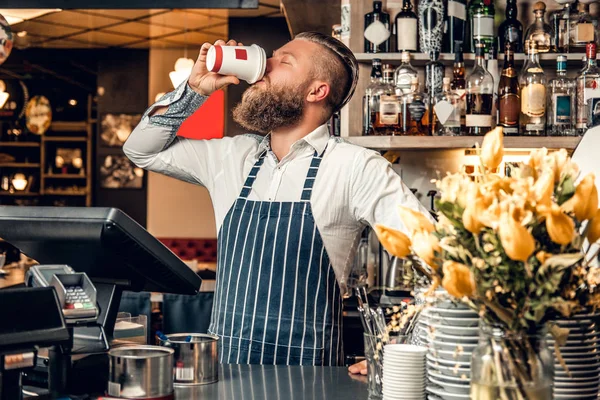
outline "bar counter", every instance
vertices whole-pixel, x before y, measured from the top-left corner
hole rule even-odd
[[[304,400],[322,399],[333,400],[368,400],[368,391],[366,377],[349,375],[347,367],[320,367],[237,365],[221,365],[219,380],[216,384],[190,387],[177,387],[175,393],[175,400],[193,399],[212,400],[256,400],[271,399]]]

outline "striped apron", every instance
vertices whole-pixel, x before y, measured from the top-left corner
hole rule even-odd
[[[312,213],[310,201],[313,186],[323,154],[314,154],[305,182],[301,198],[299,202],[280,202],[252,201],[247,199],[266,154],[266,150],[259,157],[249,174],[239,196],[227,214],[218,235],[217,283],[209,332],[220,337],[219,345],[220,363],[229,364],[341,365],[343,358],[341,333],[342,317],[342,297],[334,272]]]

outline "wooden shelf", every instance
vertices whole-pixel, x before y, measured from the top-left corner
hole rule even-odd
[[[43,174],[43,178],[56,179],[86,179],[87,177],[88,176],[76,174]]]
[[[477,142],[480,146],[484,137],[476,136],[458,136],[454,137],[444,136],[353,136],[344,138],[351,143],[364,147],[380,150],[433,150],[456,149],[464,149],[473,148]],[[567,149],[574,149],[580,141],[581,137],[504,137],[504,144],[505,148],[539,148],[544,147],[552,149],[564,148]]]
[[[37,142],[0,142],[0,147],[39,147],[41,143]]]
[[[77,193],[69,192],[63,192],[51,191],[47,190],[42,193],[43,195],[62,196],[87,196],[87,192],[75,192]]]
[[[355,53],[356,60],[362,63],[371,63],[374,58],[380,58],[384,63],[401,64],[401,53]],[[568,62],[574,64],[581,63],[585,53],[544,53],[540,55],[540,64],[554,65],[556,61],[557,56],[561,54],[566,56]],[[411,63],[416,66],[422,66],[430,61],[429,55],[425,53],[411,53]],[[441,53],[439,59],[440,62],[446,65],[452,65],[455,57],[453,53]],[[516,63],[521,63],[528,57],[523,53],[517,53],[514,57]],[[475,61],[475,55],[471,53],[465,53],[463,57],[466,63]],[[498,59],[500,62],[504,60],[504,54],[499,54]],[[501,68],[501,63],[498,68]]]
[[[85,142],[89,139],[86,137],[78,137],[58,136],[47,136],[42,140],[49,142]]]
[[[87,121],[56,121],[51,123],[50,129],[51,131],[68,132],[86,131],[88,123]]]
[[[4,167],[11,168],[39,168],[41,164],[37,163],[0,163],[0,168]]]
[[[4,196],[23,197],[28,197],[39,196],[40,194],[41,193],[33,192],[21,192],[15,191],[14,193],[6,192],[0,192],[0,197]]]

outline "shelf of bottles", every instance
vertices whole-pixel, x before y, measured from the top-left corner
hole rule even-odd
[[[575,148],[584,131],[600,124],[600,71],[596,65],[596,54],[600,37],[600,22],[589,14],[589,0],[569,3],[546,15],[546,2],[537,1],[533,6],[533,22],[526,30],[517,18],[517,0],[507,0],[506,19],[498,26],[494,25],[494,0],[449,0],[435,0],[419,1],[417,10],[413,11],[411,0],[403,0],[403,8],[392,22],[379,1],[373,1],[373,10],[364,16],[364,52],[355,54],[358,62],[372,64],[370,80],[362,99],[363,120],[361,132],[356,128],[349,133],[351,141],[374,148],[447,148],[470,147],[495,126],[503,126],[509,148],[545,147]],[[567,75],[567,64],[572,74]]]

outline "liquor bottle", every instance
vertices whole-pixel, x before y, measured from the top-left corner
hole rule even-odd
[[[500,75],[499,73],[497,56],[496,49],[494,43],[489,49],[487,64],[486,70],[492,75],[494,84],[493,89],[493,98],[492,115],[495,123],[497,124],[499,116],[498,103],[498,87]]]
[[[401,103],[402,131],[404,135],[413,136],[423,136],[428,134],[428,129],[426,128],[428,124],[427,116],[428,112],[428,102],[425,94],[421,93],[419,90],[418,78],[413,78],[411,85],[411,92],[404,94],[401,98]]]
[[[433,119],[434,123],[432,124],[434,128],[433,135],[440,136],[457,136],[461,134],[460,111],[460,97],[455,91],[451,90],[450,79],[449,77],[443,77],[443,90],[434,97],[433,114]]]
[[[498,49],[503,50],[506,48],[506,43],[510,43],[512,46],[513,52],[520,53],[522,52],[523,33],[523,27],[521,23],[518,19],[518,12],[516,0],[507,0],[506,17],[505,21],[501,23],[498,32],[499,45]]]
[[[495,15],[495,10],[493,0],[472,0],[469,6],[470,35],[470,51],[472,52],[476,51],[476,45],[481,42],[484,46],[483,50],[485,54],[493,43],[495,39],[494,19]]]
[[[466,11],[466,0],[448,0],[446,14],[446,31],[443,38],[443,52],[448,53],[454,53],[458,47],[459,47],[464,43],[465,39],[467,14]]]
[[[596,114],[595,110],[600,99],[600,71],[597,65],[596,58],[596,50],[597,48],[595,43],[588,43],[586,49],[587,64],[583,70],[577,78],[577,119],[576,128],[579,134],[583,134],[589,126],[595,126],[595,121],[590,117]]]
[[[576,13],[575,2],[574,0],[569,0],[564,3],[562,8],[555,10],[549,13],[549,17],[548,19],[551,25],[553,32],[552,46],[558,52],[565,53],[569,53],[570,27],[570,20],[571,14]]]
[[[575,79],[568,78],[566,73],[567,57],[561,54],[557,58],[557,76],[549,82],[548,88],[549,92],[548,101],[548,117],[549,135],[554,136],[572,136],[576,135],[575,126],[575,115],[576,83]]]
[[[476,46],[476,53],[475,64],[473,69],[467,78],[466,83],[466,126],[468,135],[484,135],[492,129],[492,114],[493,92],[494,83],[492,75],[485,69],[485,44],[480,42]]]
[[[520,94],[521,98],[520,125],[520,131],[521,135],[536,136],[541,136],[545,135],[546,120],[546,86],[547,82],[546,77],[539,63],[539,54],[537,50],[537,41],[533,40],[525,43],[528,56],[519,77]]]
[[[386,53],[390,51],[390,15],[382,10],[382,1],[373,1],[373,11],[366,14],[364,18],[364,51],[367,53]]]
[[[413,11],[412,5],[410,0],[403,0],[403,6],[401,11],[395,17],[394,31],[396,39],[396,46],[398,52],[408,51],[417,52],[417,16]]]
[[[584,52],[586,48],[587,43],[594,42],[598,47],[598,41],[600,36],[598,20],[590,15],[588,3],[579,2],[577,5],[577,12],[571,13],[569,23],[570,27],[569,32],[569,46],[571,51],[578,52]]]
[[[381,60],[376,58],[372,60],[372,68],[370,78],[370,82],[365,91],[363,98],[363,135],[370,135],[374,134],[371,119],[372,109],[378,109],[380,105],[375,103],[375,100],[372,95],[375,89],[382,84],[383,77]]]
[[[544,53],[552,50],[552,39],[554,35],[550,26],[544,22],[544,17],[546,9],[545,2],[539,1],[534,4],[533,10],[535,19],[532,25],[527,30],[525,36],[525,41],[532,41],[536,43],[538,53]]]
[[[425,66],[425,90],[431,100],[434,96],[442,91],[443,80],[445,73],[445,69],[443,64],[439,60],[439,53],[435,52],[429,53],[430,60]]]
[[[462,48],[458,47],[455,52],[455,59],[453,67],[453,79],[451,83],[451,88],[460,98],[460,114],[461,132],[464,133],[466,128],[465,126],[466,110],[466,91],[465,68],[463,57]]]
[[[383,68],[383,80],[381,84],[375,88],[372,95],[377,99],[378,109],[371,109],[373,130],[376,135],[382,135],[391,136],[400,133],[401,129],[400,121],[401,121],[399,98],[396,96],[393,78],[394,70],[391,65],[385,64]]]
[[[418,77],[418,73],[416,69],[411,65],[410,60],[410,54],[408,51],[404,51],[401,56],[402,64],[394,71],[394,78],[396,89],[396,94],[400,96],[411,91],[411,82],[414,77]]]
[[[505,49],[504,65],[500,79],[498,91],[499,99],[499,125],[503,127],[503,133],[508,136],[513,135],[518,135],[519,131],[520,101],[518,75],[514,65],[514,54],[511,43],[507,43]]]
[[[443,0],[419,0],[418,10],[419,18],[418,17],[420,50],[423,53],[430,54],[433,52],[441,53],[442,49],[442,41],[444,34],[444,4]]]

